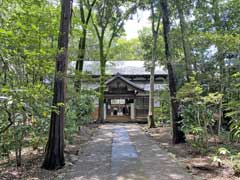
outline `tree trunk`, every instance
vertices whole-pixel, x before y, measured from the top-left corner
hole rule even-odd
[[[105,69],[106,63],[105,61],[101,61],[100,63],[101,65],[100,69],[101,68],[100,72],[101,70],[100,80],[99,95],[100,93],[99,100],[99,105],[98,120],[101,123],[105,122],[104,121],[104,95],[105,83],[104,85],[105,81]]]
[[[50,128],[48,142],[46,147],[46,151],[45,158],[43,163],[42,168],[50,170],[55,170],[61,168],[65,165],[64,154],[64,127],[65,109],[66,87],[67,65],[67,55],[68,49],[69,33],[71,14],[72,0],[62,0],[61,7],[61,16],[59,36],[58,47],[58,54],[56,58],[56,69],[54,83],[54,87],[53,104],[57,109],[58,113],[56,110],[52,111],[51,116]]]
[[[220,85],[219,89],[220,93],[225,94],[225,82],[226,84],[225,77],[225,64],[224,59],[223,48],[220,44],[220,47],[219,44],[216,44],[218,52],[217,58],[219,65],[219,75],[220,73],[219,81]],[[219,4],[218,6],[219,1],[217,0],[213,0],[212,3],[213,13],[214,25],[216,29],[217,33],[220,33],[221,29],[221,20],[219,10]],[[222,114],[223,116],[222,108],[221,111],[219,115],[219,124],[222,120],[223,118]],[[221,133],[219,132],[218,132],[219,134]]]
[[[80,9],[80,20],[82,25],[81,26],[83,31],[83,35],[81,37],[79,41],[79,47],[78,60],[76,61],[76,65],[75,70],[79,72],[79,76],[78,76],[76,81],[75,82],[75,87],[77,92],[80,91],[81,91],[82,75],[83,68],[85,55],[86,47],[87,31],[87,27],[92,13],[92,9],[96,2],[96,0],[92,0],[94,1],[90,4],[89,0],[88,2],[79,1]],[[85,13],[84,4],[88,9],[87,17],[85,19]]]
[[[149,105],[148,122],[148,126],[149,128],[153,128],[157,126],[155,126],[154,117],[154,81],[155,69],[156,59],[157,39],[157,35],[158,35],[155,31],[154,29],[153,32],[153,44],[152,55],[152,59],[150,79],[150,86],[149,101]]]
[[[100,53],[99,51],[100,55],[100,79],[99,96],[99,103],[98,120],[101,123],[105,122],[104,121],[104,95],[105,83],[104,85],[105,81],[105,74],[106,64],[106,60],[104,55],[104,51],[103,38],[100,38],[99,43],[100,41],[100,49],[99,47]]]
[[[22,139],[20,138],[21,134],[20,136],[20,131],[18,129],[20,125],[19,126],[19,122],[16,128],[16,126],[14,127],[15,133],[15,150],[16,162],[16,166],[19,167],[22,165],[21,156],[21,143]]]
[[[76,67],[75,68],[76,72],[78,72],[77,80],[75,82],[75,87],[77,92],[81,91],[81,83],[83,67],[85,55],[86,43],[86,39],[87,33],[86,29],[83,29],[83,35],[80,39],[79,41],[79,45],[78,49],[79,49],[78,59],[76,63]]]
[[[176,3],[179,16],[180,22],[181,32],[182,38],[182,42],[184,53],[185,68],[187,81],[189,82],[190,81],[191,71],[190,62],[191,64],[191,55],[190,50],[191,52],[190,46],[187,35],[187,25],[184,16],[182,5],[182,1],[180,0],[176,0]]]
[[[105,76],[105,65],[102,65],[105,63],[101,63],[101,73],[100,80],[99,95],[100,93],[99,100],[99,105],[98,120],[101,123],[105,122],[104,121],[104,91],[105,87],[104,84],[105,80],[104,82]]]
[[[222,101],[222,99],[219,104],[219,113],[218,126],[218,136],[222,135],[221,134],[221,130],[222,120],[222,115],[223,117],[222,113],[223,115],[222,108],[222,104],[223,106]]]
[[[172,119],[173,137],[173,144],[176,144],[185,142],[185,136],[182,130],[181,129],[181,117],[179,111],[179,105],[176,98],[176,75],[172,65],[171,48],[169,35],[170,27],[169,17],[168,2],[167,0],[161,0],[161,5],[163,16],[163,28],[165,47],[165,52],[167,63],[168,74],[169,82],[169,86],[171,102]]]
[[[149,71],[151,72],[150,77],[150,86],[149,101],[149,105],[148,122],[148,126],[149,128],[153,128],[156,127],[154,120],[154,89],[155,73],[155,69],[157,58],[157,43],[159,30],[161,18],[161,13],[158,14],[157,23],[156,22],[156,13],[154,7],[154,1],[151,1],[151,7],[152,25],[152,35],[153,39],[152,50],[151,70]]]

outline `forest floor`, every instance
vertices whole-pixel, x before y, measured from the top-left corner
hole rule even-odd
[[[55,180],[59,173],[67,171],[71,168],[78,159],[78,154],[82,152],[82,147],[90,141],[98,128],[98,125],[94,124],[91,124],[86,126],[81,127],[79,133],[73,135],[72,138],[71,143],[66,143],[65,152],[65,161],[66,163],[64,168],[57,171],[48,171],[40,168],[42,164],[44,157],[43,148],[36,150],[31,149],[33,148],[24,148],[22,158],[22,167],[16,167],[14,155],[12,154],[9,159],[0,160],[0,180],[13,180],[17,179],[26,180]]]
[[[0,165],[0,179],[3,180],[17,179],[32,180],[68,180],[72,179],[87,180],[172,180],[177,179],[188,180],[192,179],[191,175],[186,172],[188,171],[178,163],[177,160],[170,157],[166,151],[160,148],[152,138],[146,136],[140,125],[134,124],[105,124],[100,126],[90,127],[85,127],[80,130],[80,134],[75,138],[73,145],[68,145],[65,150],[66,164],[64,168],[57,171],[47,171],[40,168],[43,160],[43,155],[38,153],[24,154],[24,166],[18,169],[12,164]]]
[[[90,180],[139,180],[162,180],[181,179],[186,180],[195,179],[218,180],[236,180],[240,178],[234,176],[232,168],[225,161],[223,166],[219,167],[212,162],[210,155],[201,155],[193,148],[188,144],[172,145],[171,140],[171,129],[167,127],[161,127],[148,130],[145,125],[133,124],[114,124],[94,125],[81,127],[80,132],[74,135],[72,143],[67,145],[65,149],[66,164],[64,168],[57,171],[47,171],[40,168],[43,160],[43,151],[33,151],[29,149],[24,149],[23,160],[23,167],[17,169],[14,165],[14,159],[10,160],[10,164],[4,161],[0,161],[0,180],[22,179],[27,180],[67,180],[71,179]]]
[[[160,147],[166,150],[172,157],[176,159],[183,164],[186,169],[193,175],[193,177],[202,179],[207,180],[239,180],[240,178],[235,176],[230,162],[226,157],[225,161],[223,158],[222,166],[220,168],[216,162],[213,162],[212,157],[215,155],[210,152],[204,153],[199,152],[199,148],[194,148],[188,143],[176,145],[173,145],[171,141],[171,127],[160,127],[152,129],[148,129],[145,125],[142,127],[146,134],[152,138],[159,143]],[[222,144],[217,145],[213,142],[210,141],[210,145],[214,149],[218,149]],[[187,137],[188,142],[192,137]]]

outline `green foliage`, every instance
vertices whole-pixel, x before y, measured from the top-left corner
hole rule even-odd
[[[230,154],[230,151],[228,149],[224,148],[219,148],[218,151],[219,156],[220,155],[225,155],[223,156]]]
[[[217,163],[219,167],[221,167],[223,163],[223,161],[227,156],[231,155],[231,152],[226,148],[222,147],[218,149],[216,153],[217,154],[213,156],[212,161]]]
[[[232,138],[238,141],[240,140],[240,111],[239,106],[240,108],[240,103],[239,98],[237,94],[239,93],[240,81],[240,73],[238,72],[232,75],[233,81],[231,85],[232,91],[232,97],[230,101],[226,104],[226,111],[227,109],[226,117],[232,118],[231,119],[230,123],[230,127]]]
[[[185,83],[184,86],[183,85],[179,91],[178,90],[177,98],[184,102],[198,102],[200,100],[201,96],[202,92],[203,94],[203,89],[199,83],[194,79],[196,78],[191,77],[191,78],[190,82]]]
[[[60,10],[47,1],[32,0],[28,1],[3,1],[0,8],[1,13],[0,18],[0,94],[0,152],[4,152],[7,156],[11,151],[15,151],[16,155],[17,165],[21,165],[21,154],[22,148],[31,146],[35,149],[42,148],[46,143],[48,131],[50,113],[51,109],[50,107],[52,94],[52,89],[51,84],[54,71],[54,64],[57,35],[58,18],[57,13]],[[9,9],[7,13],[3,8]]]
[[[199,144],[201,144],[207,147],[208,145],[208,137],[209,131],[212,131],[213,125],[214,127],[216,121],[214,118],[214,112],[217,112],[218,109],[217,109],[222,99],[223,95],[219,93],[208,93],[208,94],[204,96],[204,92],[203,89],[199,83],[193,78],[191,78],[191,82],[185,83],[183,87],[178,91],[177,98],[180,100],[182,108],[181,106],[182,118],[183,118],[182,122],[183,124],[182,128],[186,134],[191,134],[195,137],[198,137],[197,139],[195,138],[193,139]]]
[[[152,57],[152,45],[153,40],[151,28],[146,28],[145,26],[139,33],[139,39],[142,50],[142,54],[144,59],[146,63],[146,67],[149,67],[149,64]],[[159,33],[159,36],[157,44],[157,60],[162,63],[166,59],[162,58],[164,57],[164,44],[163,39],[160,35],[160,31]]]
[[[68,111],[72,112],[71,113],[70,116],[75,122],[77,126],[81,126],[81,125],[89,123],[92,119],[92,114],[95,109],[96,95],[95,91],[91,90],[83,90],[85,89],[81,90],[81,94],[77,93],[75,93],[75,97],[74,95],[70,101],[69,99],[68,107]]]
[[[48,119],[47,114],[51,114],[49,113],[50,108],[46,106],[48,105],[41,102],[49,103],[49,98],[52,96],[48,89],[36,85],[36,87],[26,88],[16,91],[9,90],[9,91],[4,90],[4,94],[6,98],[1,104],[2,106],[0,111],[1,113],[0,120],[1,124],[0,129],[2,131],[1,136],[5,138],[0,139],[0,147],[6,155],[10,153],[10,151],[15,150],[20,156],[15,158],[21,158],[21,153],[22,148],[30,146],[34,149],[43,148],[46,142],[48,131]],[[17,161],[18,166],[21,162]]]
[[[157,95],[160,97],[156,99],[160,102],[160,107],[156,107],[154,111],[155,115],[155,120],[156,124],[161,125],[171,124],[170,123],[170,107],[169,109],[170,104],[169,99],[170,101],[169,92],[165,90],[161,90],[163,91],[159,91],[159,93]]]
[[[140,44],[141,46],[139,39],[136,38],[134,39],[127,40],[125,39],[120,38],[115,41],[117,42],[113,44],[111,50],[110,49],[109,59],[114,60],[143,60],[142,50]]]
[[[72,88],[68,88],[68,93],[72,95],[67,104],[66,113],[65,132],[65,136],[67,140],[71,141],[72,139],[72,135],[77,132],[79,127],[86,124],[91,123],[92,119],[92,114],[95,109],[96,95],[96,93],[92,90],[88,90],[82,89],[81,92],[77,92]]]

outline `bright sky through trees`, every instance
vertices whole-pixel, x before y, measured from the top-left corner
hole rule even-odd
[[[150,27],[151,23],[149,20],[150,12],[146,10],[144,11],[140,10],[139,9],[135,15],[133,15],[132,19],[128,20],[125,25],[124,27],[126,32],[126,38],[128,39],[137,38],[138,36],[138,32],[144,28],[145,27]]]

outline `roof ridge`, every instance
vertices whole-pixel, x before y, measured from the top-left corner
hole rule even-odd
[[[128,84],[134,87],[143,91],[147,91],[145,89],[139,86],[131,81],[124,77],[118,72],[118,73],[104,83],[107,84],[108,84],[118,78],[122,79],[124,81]]]

